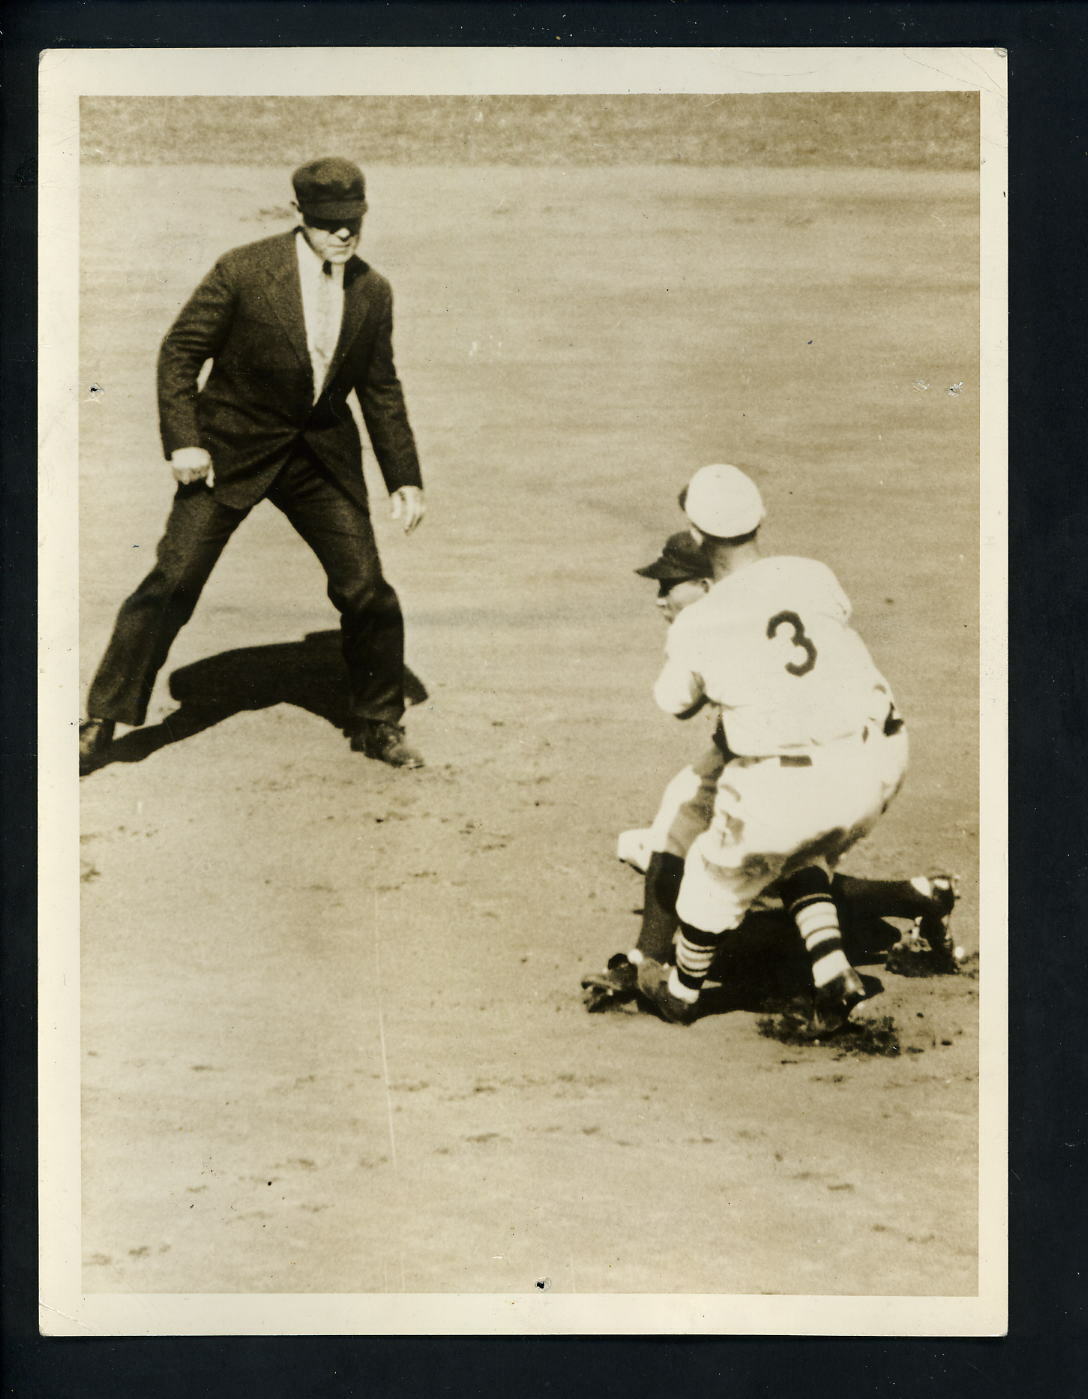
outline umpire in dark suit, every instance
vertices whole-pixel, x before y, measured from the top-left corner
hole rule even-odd
[[[114,724],[142,725],[154,681],[227,541],[252,507],[267,496],[317,555],[327,575],[329,597],[341,614],[342,646],[350,684],[351,748],[397,767],[419,767],[423,759],[405,743],[402,728],[404,627],[397,595],[382,574],[361,468],[360,439],[346,400],[354,389],[394,509],[408,533],[421,522],[424,506],[420,469],[392,351],[392,300],[389,282],[355,255],[366,207],[363,173],[349,161],[331,157],[303,165],[293,177],[300,227],[224,254],[194,293],[163,340],[158,367],[160,434],[178,487],[153,570],[123,605],[88,698],[88,717],[80,729],[80,772],[95,767],[112,741]],[[209,359],[212,368],[202,389],[197,379]]]

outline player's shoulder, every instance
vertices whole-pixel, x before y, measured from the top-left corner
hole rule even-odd
[[[833,585],[836,589],[840,586],[834,573],[829,566],[818,560],[801,556],[777,555],[763,558],[753,567],[761,570],[768,579],[788,581],[796,580],[809,584]]]
[[[811,605],[826,605],[836,610],[849,607],[849,602],[839,581],[831,568],[820,560],[799,556],[769,556],[754,566],[763,573],[756,586],[765,588],[768,593],[799,596]]]
[[[671,657],[676,656],[709,628],[713,628],[716,620],[716,610],[712,601],[713,589],[703,597],[683,609],[670,623],[666,637],[666,654]]]
[[[719,608],[741,617],[751,618],[786,611],[800,613],[819,612],[845,619],[849,616],[850,603],[831,569],[818,560],[799,556],[769,555],[754,561],[717,584],[710,595],[720,594]]]

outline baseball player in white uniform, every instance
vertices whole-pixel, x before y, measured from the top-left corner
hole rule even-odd
[[[586,1009],[597,1011],[623,1006],[635,998],[640,966],[648,962],[644,976],[655,974],[654,964],[670,962],[677,928],[676,903],[688,848],[710,823],[719,779],[729,755],[719,729],[712,745],[667,784],[651,827],[621,832],[616,851],[618,858],[645,875],[641,930],[634,948],[612,955],[605,969],[582,978]],[[891,917],[910,921],[911,929],[888,953],[887,967],[916,974],[956,970],[964,953],[953,944],[949,923],[958,893],[957,877],[943,873],[906,879],[876,880],[834,874],[832,883],[833,900],[840,913],[871,920]],[[711,562],[687,530],[670,536],[656,561],[634,571],[658,583],[657,607],[668,622],[706,595],[710,585]],[[768,917],[778,939],[786,939],[795,898],[802,936],[811,916],[810,875],[803,869],[760,893],[750,911],[758,917]],[[819,1033],[834,1027],[825,1005],[823,1015],[814,1015],[812,1029]],[[735,964],[735,952],[753,940],[749,937],[721,951]],[[809,962],[820,961],[824,951],[817,940]],[[773,941],[770,945],[788,950],[787,941]],[[838,1020],[846,1018],[839,1005]]]
[[[810,954],[818,1008],[841,1020],[865,994],[864,985],[845,957],[831,886],[831,870],[844,853],[873,827],[901,784],[907,763],[907,739],[888,685],[850,623],[850,604],[830,569],[812,559],[761,556],[758,533],[765,509],[756,483],[736,467],[715,464],[696,472],[681,500],[693,532],[711,562],[713,582],[707,594],[676,617],[667,637],[666,662],[653,691],[660,708],[685,720],[710,703],[719,711],[722,737],[729,756],[717,780],[710,823],[688,849],[676,908],[681,926],[674,967],[640,966],[639,988],[664,1018],[682,1024],[694,1019],[699,996],[721,935],[738,926],[757,896],[776,879],[795,877],[788,901]]]

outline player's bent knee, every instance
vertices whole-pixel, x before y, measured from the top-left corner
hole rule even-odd
[[[831,886],[831,880],[827,868],[818,864],[808,864],[801,868],[783,876],[779,883],[783,902],[790,903],[807,896],[829,893]]]

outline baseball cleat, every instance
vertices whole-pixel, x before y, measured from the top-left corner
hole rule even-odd
[[[905,935],[889,949],[885,959],[885,968],[903,976],[924,976],[958,973],[964,958],[963,949],[955,945],[951,931],[951,916],[958,898],[959,878],[949,874],[935,874],[926,877],[932,910],[913,919]]]
[[[699,1003],[683,1000],[673,995],[669,988],[670,967],[645,957],[637,969],[638,991],[654,1012],[669,1023],[690,1025],[696,1017]]]
[[[915,923],[916,933],[927,942],[934,956],[937,969],[955,973],[963,956],[957,957],[957,950],[950,930],[951,916],[959,895],[959,877],[952,874],[936,874],[928,876],[934,908],[933,912],[922,915]]]
[[[864,982],[854,969],[850,968],[821,987],[815,989],[812,1013],[808,1029],[814,1038],[833,1033],[844,1026],[855,1006],[869,997]]]
[[[580,982],[584,992],[583,1003],[588,1012],[597,1012],[627,1003],[634,998],[637,988],[637,968],[628,958],[623,952],[612,955],[604,971],[587,975]]]

